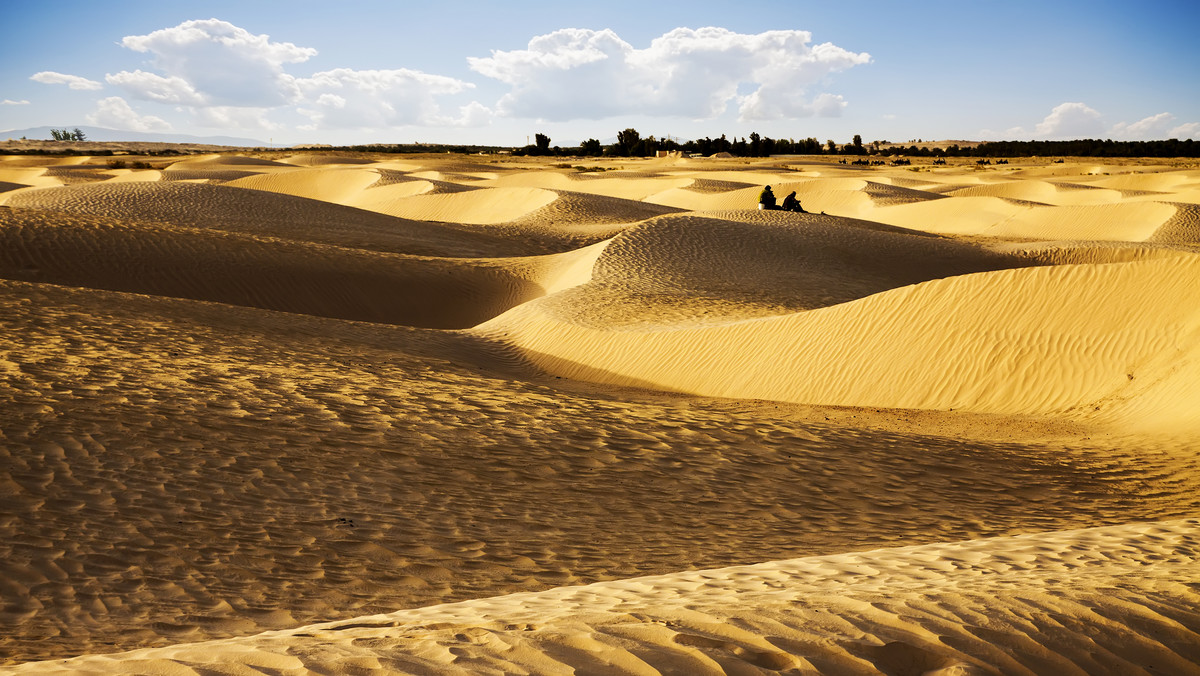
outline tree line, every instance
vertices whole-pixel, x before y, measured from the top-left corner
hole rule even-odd
[[[1200,144],[1191,139],[1184,140],[1174,139],[1150,141],[1120,141],[1092,139],[1065,141],[1010,141],[986,142],[970,148],[963,148],[953,145],[945,150],[909,147],[898,153],[892,148],[892,154],[902,154],[919,156],[1012,157],[1074,156],[1079,157],[1200,157]]]
[[[634,129],[628,128],[618,133],[616,143],[605,146],[595,139],[589,139],[577,147],[551,147],[551,138],[541,133],[535,134],[535,143],[515,150],[516,155],[547,156],[561,155],[582,156],[646,157],[656,155],[658,151],[674,151],[705,156],[724,153],[742,157],[765,157],[775,155],[864,155],[930,157],[1019,157],[1042,156],[1119,157],[1200,157],[1200,144],[1193,140],[1123,141],[1088,139],[1065,141],[1010,141],[986,142],[971,146],[950,145],[946,148],[931,148],[926,145],[893,145],[885,141],[874,141],[865,145],[860,135],[855,135],[849,144],[839,144],[830,139],[823,144],[813,137],[798,140],[764,137],[755,132],[748,137],[729,139],[724,134],[715,139],[706,137],[682,142],[669,138],[643,137]]]
[[[690,154],[709,155],[724,153],[745,157],[764,157],[776,154],[821,154],[825,148],[815,137],[797,141],[792,139],[772,139],[752,132],[749,137],[730,139],[724,134],[715,139],[709,138],[690,140],[682,143],[669,137],[657,139],[654,135],[643,137],[636,129],[628,128],[618,132],[615,144],[604,145],[597,139],[588,139],[579,145],[565,148],[550,146],[551,138],[538,132],[535,136],[535,143],[512,151],[517,155],[542,156],[566,155],[575,156],[644,157],[656,155],[660,151],[676,151]],[[831,139],[828,144],[835,145]]]

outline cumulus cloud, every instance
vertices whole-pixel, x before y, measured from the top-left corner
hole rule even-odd
[[[1191,123],[1173,126],[1176,116],[1168,112],[1164,112],[1149,116],[1133,123],[1122,122],[1107,126],[1101,113],[1081,102],[1067,102],[1056,106],[1044,120],[1036,125],[1032,133],[1020,126],[1010,128],[1002,132],[981,129],[980,137],[987,140],[1026,140],[1036,138],[1051,140],[1066,140],[1084,138],[1111,138],[1125,141],[1156,140],[1171,138],[1191,138],[1200,133],[1200,123]]]
[[[283,71],[284,64],[304,62],[317,53],[315,49],[300,47],[288,42],[274,42],[266,35],[255,35],[230,23],[216,19],[186,21],[174,27],[158,30],[145,35],[126,36],[120,44],[134,51],[153,54],[152,63],[163,75],[140,71],[123,71],[106,77],[109,82],[122,88],[134,97],[152,101],[217,106],[270,107],[296,102],[301,94],[295,78]]]
[[[1200,123],[1195,122],[1180,125],[1170,130],[1169,134],[1171,138],[1186,139],[1195,139],[1200,136]]]
[[[405,69],[381,70],[334,69],[316,73],[309,77],[297,77],[285,71],[287,65],[305,62],[317,53],[315,49],[274,41],[268,35],[257,35],[223,20],[188,20],[175,27],[123,38],[122,45],[134,51],[152,54],[152,71],[122,71],[105,76],[107,82],[138,99],[189,108],[200,125],[265,130],[277,128],[266,117],[271,111],[290,105],[313,121],[305,129],[372,128],[405,125],[479,125],[490,119],[490,111],[477,103],[446,114],[438,103],[440,97],[461,93],[475,86],[462,80]]]
[[[378,70],[356,70],[343,68],[320,72],[296,81],[306,101],[300,111],[312,120],[311,128],[372,128],[410,125],[443,126],[484,124],[490,117],[490,112],[480,104],[474,103],[461,109],[457,116],[443,114],[437,98],[464,92],[473,88],[473,84],[449,77],[430,74],[408,69]]]
[[[22,100],[16,101],[8,99],[4,99],[3,101],[0,101],[0,105],[29,105],[30,101],[26,100]]]
[[[1047,117],[1034,128],[1037,135],[1050,139],[1093,138],[1103,135],[1104,129],[1100,113],[1083,103],[1079,102],[1065,102],[1055,107]]]
[[[1110,136],[1123,140],[1148,140],[1165,138],[1169,127],[1175,116],[1167,112],[1163,112],[1143,119],[1133,123],[1119,123],[1113,126],[1110,132]]]
[[[197,106],[206,104],[206,99],[185,80],[177,76],[165,77],[140,70],[131,72],[127,71],[106,75],[106,83],[140,94],[140,98],[163,103]]]
[[[122,130],[150,132],[171,130],[171,126],[164,120],[158,117],[150,115],[139,115],[122,97],[114,96],[102,99],[98,102],[96,110],[87,116],[88,122],[94,125]]]
[[[532,39],[525,50],[493,51],[491,57],[467,59],[472,70],[507,84],[512,88],[497,104],[498,114],[551,120],[598,119],[625,114],[669,115],[705,119],[717,117],[733,104],[743,120],[764,120],[840,114],[846,103],[840,95],[824,92],[813,94],[809,91],[836,73],[871,61],[868,53],[855,53],[829,43],[812,46],[810,32],[787,30],[748,35],[712,27],[699,29],[677,28],[653,40],[647,49],[636,49],[611,30],[564,29]]]
[[[37,73],[30,77],[31,80],[45,84],[66,84],[71,90],[99,90],[103,88],[102,83],[78,76],[60,73],[52,71],[43,71]]]

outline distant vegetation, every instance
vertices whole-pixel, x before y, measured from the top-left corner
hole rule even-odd
[[[133,161],[128,164],[125,160],[117,159],[111,159],[106,162],[106,166],[110,168],[117,169],[126,168],[127,166],[134,169],[150,169],[154,167],[151,164],[145,161]]]
[[[554,155],[636,157],[654,156],[659,151],[673,151],[706,156],[724,152],[740,157],[765,157],[775,155],[818,155],[938,157],[1019,157],[1042,156],[1119,157],[1200,157],[1200,144],[1192,140],[1122,141],[1092,139],[1067,141],[1013,141],[991,142],[964,146],[954,145],[944,148],[913,144],[906,146],[889,144],[885,141],[863,142],[861,135],[854,135],[851,143],[840,145],[831,139],[822,144],[814,137],[802,139],[772,139],[752,132],[748,138],[728,139],[725,134],[715,139],[706,137],[681,143],[671,138],[642,137],[636,129],[628,128],[617,133],[617,143],[603,147],[597,139],[589,139],[578,147],[568,148],[550,147],[550,139],[542,134],[536,134],[537,144],[514,150],[515,155]]]
[[[942,155],[947,156],[999,157],[1060,156],[1093,157],[1200,157],[1200,143],[1190,139],[1181,141],[1177,139],[1150,141],[1122,141],[1088,139],[1068,141],[1015,141],[985,142],[973,148],[960,148],[951,145]],[[938,155],[936,151],[925,151],[921,148],[914,154],[909,148],[903,154]]]
[[[62,129],[57,129],[51,128],[51,133],[53,140],[60,141],[86,141],[86,136],[83,131],[78,128],[72,130]]]

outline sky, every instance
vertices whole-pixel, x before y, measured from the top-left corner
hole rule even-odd
[[[1200,3],[1195,0],[820,0],[652,0],[344,0],[34,1],[0,0],[0,19],[8,29],[0,46],[0,129],[93,126],[130,131],[242,137],[275,144],[443,143],[521,146],[541,132],[563,148],[593,138],[608,142],[626,127],[656,138],[748,137],[751,132],[774,138],[886,141],[1110,138],[1118,141],[1200,137]]]

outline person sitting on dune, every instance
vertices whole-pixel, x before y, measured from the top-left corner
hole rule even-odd
[[[768,184],[759,195],[759,204],[758,208],[761,210],[774,210],[779,208],[776,205],[776,198],[771,188]]]
[[[807,213],[802,207],[796,196],[796,192],[794,190],[784,198],[781,206],[783,210],[801,213]]]

